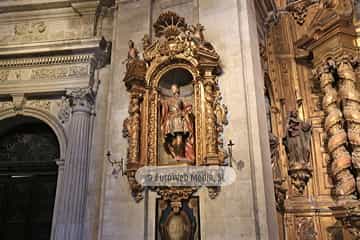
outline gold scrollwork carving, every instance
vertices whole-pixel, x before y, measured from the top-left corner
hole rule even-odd
[[[129,111],[129,116],[124,121],[123,126],[123,136],[128,138],[128,142],[129,146],[128,151],[128,165],[133,164],[137,164],[139,161],[140,147],[139,143],[140,139],[140,131],[141,109],[141,103],[143,96],[139,93],[132,93],[130,97]]]

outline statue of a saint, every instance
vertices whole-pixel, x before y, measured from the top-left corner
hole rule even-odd
[[[135,47],[135,45],[133,41],[131,40],[130,39],[128,43],[129,47],[127,59],[126,58],[123,62],[124,65],[126,62],[126,68],[129,69],[132,63],[133,63],[137,60],[139,60],[138,51]]]
[[[311,124],[303,121],[298,118],[298,113],[295,111],[291,111],[289,115],[286,132],[286,135],[283,141],[288,155],[289,165],[290,168],[295,167],[295,168],[300,167],[304,167],[309,165],[310,150],[311,130]]]
[[[185,160],[192,161],[195,159],[194,154],[194,121],[192,111],[192,105],[186,105],[183,101],[180,96],[180,90],[177,84],[173,84],[171,87],[172,96],[168,98],[161,101],[161,130],[164,142],[164,147],[166,152],[172,156],[172,158],[178,161]]]

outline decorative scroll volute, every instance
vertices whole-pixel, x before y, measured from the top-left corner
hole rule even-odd
[[[204,27],[199,24],[193,26],[187,25],[183,18],[172,12],[165,12],[159,16],[154,25],[156,40],[152,41],[147,34],[143,39],[143,59],[140,58],[133,42],[129,40],[129,52],[126,61],[126,74],[124,81],[130,95],[129,116],[124,123],[124,136],[128,138],[129,149],[128,154],[127,169],[133,173],[141,166],[195,165],[223,165],[226,157],[222,139],[223,126],[227,124],[227,107],[223,105],[217,77],[220,72],[219,57],[211,43],[207,42],[203,33]],[[136,189],[143,190],[138,186],[134,185]]]

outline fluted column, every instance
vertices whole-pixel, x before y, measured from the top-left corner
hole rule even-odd
[[[352,164],[356,171],[356,179],[357,191],[360,192],[360,95],[355,85],[356,80],[356,76],[352,60],[349,56],[345,56],[339,61],[337,70],[340,80],[340,86],[339,90],[344,116],[346,123],[347,134],[351,148]]]
[[[91,136],[91,111],[93,103],[93,96],[91,90],[86,88],[68,91],[67,94],[70,99],[72,110],[72,116],[69,128],[69,140],[66,155],[62,191],[62,196],[59,205],[60,209],[56,223],[56,240],[83,240],[83,228],[86,205],[87,183],[88,182],[90,142]]]
[[[326,114],[325,123],[325,128],[327,135],[327,147],[332,159],[331,168],[335,186],[335,194],[338,201],[350,199],[355,191],[355,180],[350,171],[351,165],[351,157],[349,152],[346,147],[348,143],[346,133],[342,126],[343,119],[343,115],[338,105],[338,93],[332,85],[334,81],[334,77],[330,69],[329,63],[325,63],[319,71],[322,91],[324,95],[322,105]]]
[[[58,174],[57,181],[56,194],[54,206],[52,225],[51,235],[51,239],[53,239],[55,238],[55,234],[56,224],[58,213],[58,212],[62,210],[59,207],[61,201],[60,199],[62,195],[61,191],[62,191],[63,176],[64,168],[64,163],[65,163],[63,159],[59,159],[55,161],[58,166]]]

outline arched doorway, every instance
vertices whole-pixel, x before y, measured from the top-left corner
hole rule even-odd
[[[41,121],[31,117],[17,116],[0,121],[0,231],[0,239],[5,240],[50,240],[51,224],[54,205],[57,180],[57,166],[55,160],[59,158],[60,154],[59,144],[56,136],[50,127]]]

